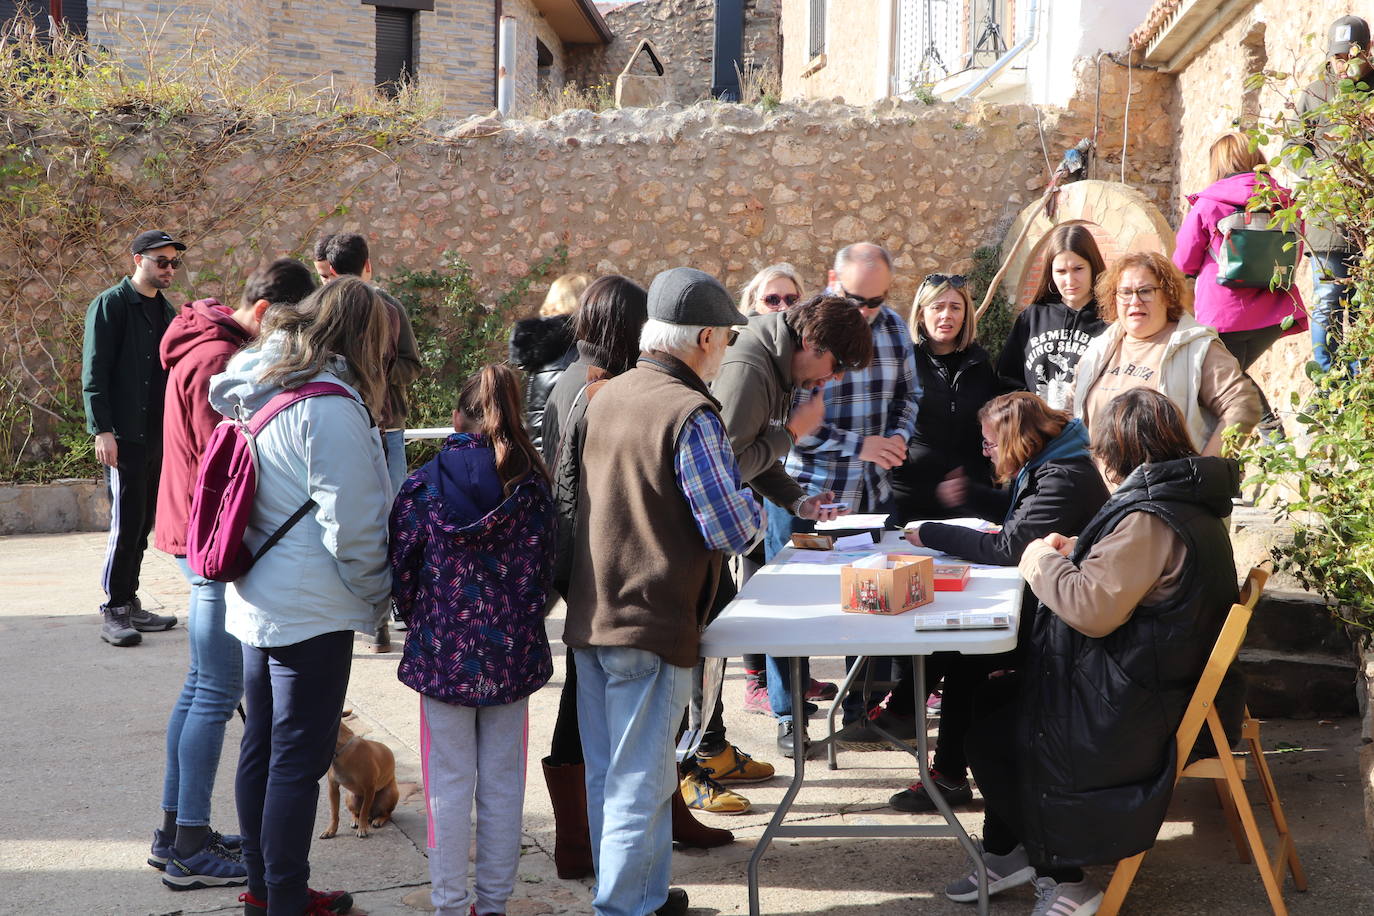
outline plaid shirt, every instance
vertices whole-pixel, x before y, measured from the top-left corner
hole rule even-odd
[[[885,305],[872,323],[874,354],[872,365],[862,371],[847,372],[839,382],[831,382],[825,389],[826,410],[823,425],[811,436],[799,440],[789,452],[785,464],[787,472],[811,494],[832,490],[837,500],[850,502],[856,512],[862,507],[872,511],[887,501],[891,493],[890,472],[877,464],[858,459],[864,437],[899,435],[909,440],[914,431],[921,388],[915,368],[914,347],[909,332],[900,317]],[[810,390],[794,392],[794,405],[810,395]]]
[[[742,485],[739,470],[722,421],[716,413],[700,408],[689,419],[684,428],[675,457],[675,474],[680,488],[687,500],[708,549],[744,554],[752,546],[763,527],[763,513],[752,493]]]

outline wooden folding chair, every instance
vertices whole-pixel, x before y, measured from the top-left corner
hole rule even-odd
[[[1177,778],[1212,778],[1242,862],[1254,861],[1275,916],[1288,916],[1281,885],[1285,871],[1291,871],[1295,889],[1304,892],[1308,886],[1259,740],[1259,724],[1246,708],[1241,737],[1247,742],[1278,837],[1278,850],[1272,860],[1268,855],[1244,786],[1245,759],[1233,754],[1214,704],[1216,694],[1244,639],[1250,618],[1269,575],[1265,570],[1252,568],[1240,593],[1241,602],[1232,606],[1177,733]],[[1145,856],[1144,852],[1119,862],[1098,911],[1099,916],[1117,916]],[[1208,730],[1217,755],[1186,764],[1204,725]]]

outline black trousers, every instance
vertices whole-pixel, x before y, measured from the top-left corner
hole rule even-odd
[[[117,440],[117,466],[105,468],[105,477],[111,504],[111,521],[101,585],[107,594],[107,605],[113,607],[128,605],[135,597],[138,589],[142,561],[154,523],[162,458],[161,443],[141,443]]]
[[[575,660],[572,649],[566,649],[565,677],[559,700],[548,763],[553,766],[582,765],[584,761],[577,712],[577,680]]]
[[[1260,399],[1262,412],[1260,427],[1267,430],[1278,430],[1279,421],[1264,392],[1248,373],[1249,367],[1284,335],[1282,327],[1277,326],[1244,331],[1225,332],[1218,335],[1222,343],[1237,360],[1243,372],[1255,387]]]

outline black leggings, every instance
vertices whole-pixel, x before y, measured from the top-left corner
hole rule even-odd
[[[1284,332],[1280,325],[1252,330],[1227,332],[1218,335],[1223,344],[1239,363],[1242,371],[1255,387],[1260,399],[1262,411],[1260,424],[1261,429],[1276,430],[1280,427],[1278,418],[1267,399],[1264,392],[1248,373],[1250,366],[1282,337]]]
[[[549,764],[555,766],[581,765],[584,761],[577,715],[577,678],[573,652],[569,648],[566,652],[565,677],[561,693],[552,737]]]

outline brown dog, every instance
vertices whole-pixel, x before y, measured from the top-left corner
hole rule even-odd
[[[366,739],[354,734],[348,726],[340,721],[333,761],[327,775],[331,815],[328,827],[319,835],[322,840],[336,835],[339,821],[340,786],[347,792],[347,809],[352,813],[357,837],[368,837],[369,827],[381,827],[389,820],[399,800],[399,792],[395,777],[395,760],[391,750],[379,742]]]

